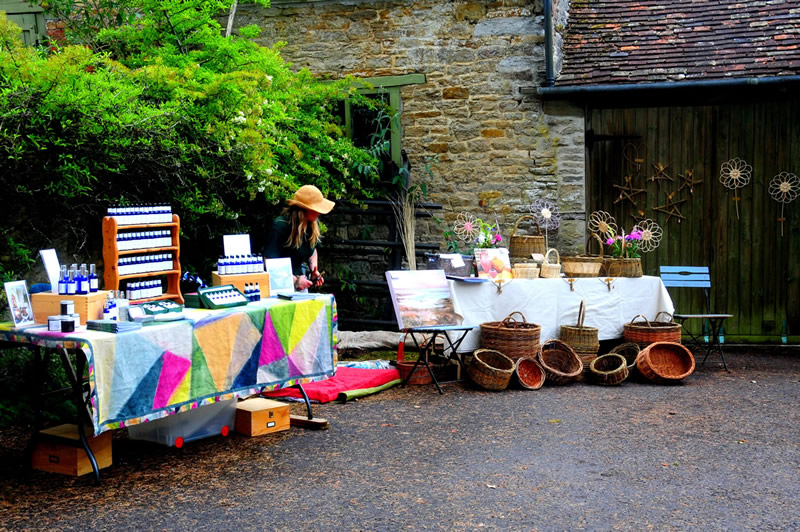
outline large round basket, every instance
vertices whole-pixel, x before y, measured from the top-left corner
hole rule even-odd
[[[642,277],[643,273],[640,258],[625,258],[603,257],[603,265],[601,269],[601,275],[612,277]]]
[[[566,276],[572,278],[595,277],[599,276],[603,263],[603,243],[598,235],[592,234],[587,241],[587,254],[561,258],[561,262]],[[600,255],[593,255],[588,253],[588,245],[593,236],[600,244]]]
[[[556,384],[565,384],[577,378],[583,372],[583,366],[581,360],[572,348],[561,340],[551,339],[544,342],[538,354],[538,361],[540,365],[545,371],[547,381]]]
[[[634,368],[636,359],[642,348],[636,342],[627,342],[616,346],[610,350],[609,354],[620,354],[625,358],[629,369]]]
[[[544,261],[541,265],[540,272],[540,277],[547,278],[556,278],[560,277],[561,271],[560,257],[558,252],[555,248],[551,248],[546,252]],[[555,253],[555,263],[550,262],[550,257],[551,253]]]
[[[516,361],[514,373],[518,382],[523,388],[533,390],[541,388],[546,379],[545,372],[535,359],[528,358],[520,358]]]
[[[656,314],[656,320],[650,322],[644,315],[637,315],[628,323],[624,324],[624,337],[626,341],[636,343],[643,348],[654,342],[673,342],[680,343],[681,339],[681,325],[674,322],[671,315],[663,311]],[[669,321],[657,321],[660,314],[665,314],[669,317]],[[645,321],[636,322],[637,318],[641,318]]]
[[[539,349],[541,327],[537,324],[529,323],[521,312],[515,311],[510,314],[503,320],[499,322],[487,322],[480,325],[481,333],[481,347],[499,351],[513,360],[525,356],[534,357]],[[513,316],[519,315],[521,322]]]
[[[643,377],[653,382],[661,384],[676,384],[693,373],[695,368],[695,361],[691,352],[684,346],[678,343],[670,342],[656,342],[642,350],[636,360],[636,368]]]
[[[592,382],[602,385],[617,385],[623,382],[629,375],[628,365],[626,360],[621,354],[607,354],[598,357],[590,363],[590,367],[589,376]]]
[[[432,378],[428,370],[424,364],[419,364],[415,370],[414,369],[415,362],[398,361],[396,366],[402,380],[408,385],[423,385],[432,383]],[[411,374],[407,381],[405,380],[409,375]],[[412,370],[414,370],[412,375]]]
[[[471,361],[467,368],[467,373],[471,380],[481,387],[488,390],[504,390],[508,385],[515,368],[515,362],[500,352],[492,349],[478,349],[474,353]]]
[[[519,218],[516,223],[510,237],[509,254],[513,257],[523,257],[530,258],[533,253],[542,254],[546,253],[545,238],[541,232],[540,227],[534,216],[526,215]],[[538,235],[516,235],[521,220],[530,219],[534,220],[537,229]]]

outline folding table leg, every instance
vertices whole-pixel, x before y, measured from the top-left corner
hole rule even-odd
[[[94,473],[96,483],[99,484],[100,478],[99,467],[85,435],[84,422],[86,414],[86,404],[83,394],[82,377],[85,364],[85,359],[81,353],[76,353],[76,360],[77,368],[73,367],[67,350],[62,347],[59,351],[67,376],[73,389],[74,400],[77,410],[77,416],[78,436],[90,462]]]
[[[409,332],[416,346],[420,353],[420,355],[409,373],[403,381],[402,386],[405,386],[409,380],[421,363],[425,366],[433,381],[440,395],[444,393],[430,365],[428,358],[428,352],[420,347],[415,335],[414,332]],[[429,341],[429,345],[435,345],[435,341],[437,333],[435,331]]]

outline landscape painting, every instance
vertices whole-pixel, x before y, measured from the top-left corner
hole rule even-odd
[[[454,310],[453,300],[444,270],[419,270],[415,271],[387,271],[386,275],[390,290],[397,320],[400,330],[415,327],[427,327],[445,325],[456,325],[460,322]]]

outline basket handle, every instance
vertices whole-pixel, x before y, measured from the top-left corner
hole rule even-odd
[[[637,315],[632,319],[630,323],[633,324],[636,319],[640,317],[644,319],[647,324],[648,327],[652,328],[652,326],[649,320],[644,315],[640,314],[638,315]]]
[[[514,311],[507,316],[501,323],[501,325],[507,327],[516,328],[520,323],[526,325],[527,321],[524,315],[519,311]],[[514,314],[518,314],[522,317],[522,321],[518,323],[518,320],[514,318]]]
[[[654,319],[654,321],[658,321],[658,317],[662,314],[666,314],[669,318],[669,322],[674,324],[674,320],[673,315],[668,312],[664,311],[661,311],[657,313]]]
[[[548,256],[549,258],[551,252],[555,252],[556,256],[556,260],[555,265],[559,265],[560,263],[560,256],[558,251],[554,248],[550,248],[546,253],[544,262],[547,264],[551,264],[548,259]]]
[[[577,328],[582,329],[585,318],[586,308],[585,304],[585,300],[581,300],[579,308],[578,317]]]
[[[539,224],[537,220],[534,216],[528,215],[524,215],[517,220],[514,227],[512,234],[509,236],[511,237],[515,236],[519,225],[522,220],[528,219],[532,219],[536,225],[538,236],[541,236],[541,229]]]
[[[604,244],[601,238],[595,233],[591,233],[590,237],[587,239],[586,244],[586,250],[587,256],[589,253],[589,244],[592,239],[593,238],[597,240],[600,244],[600,258],[604,257]]]

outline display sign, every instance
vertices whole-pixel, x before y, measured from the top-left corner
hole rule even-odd
[[[25,281],[16,281],[12,282],[4,283],[4,287],[7,297],[10,312],[14,323],[16,327],[34,324],[34,320],[32,307],[26,283]]]

